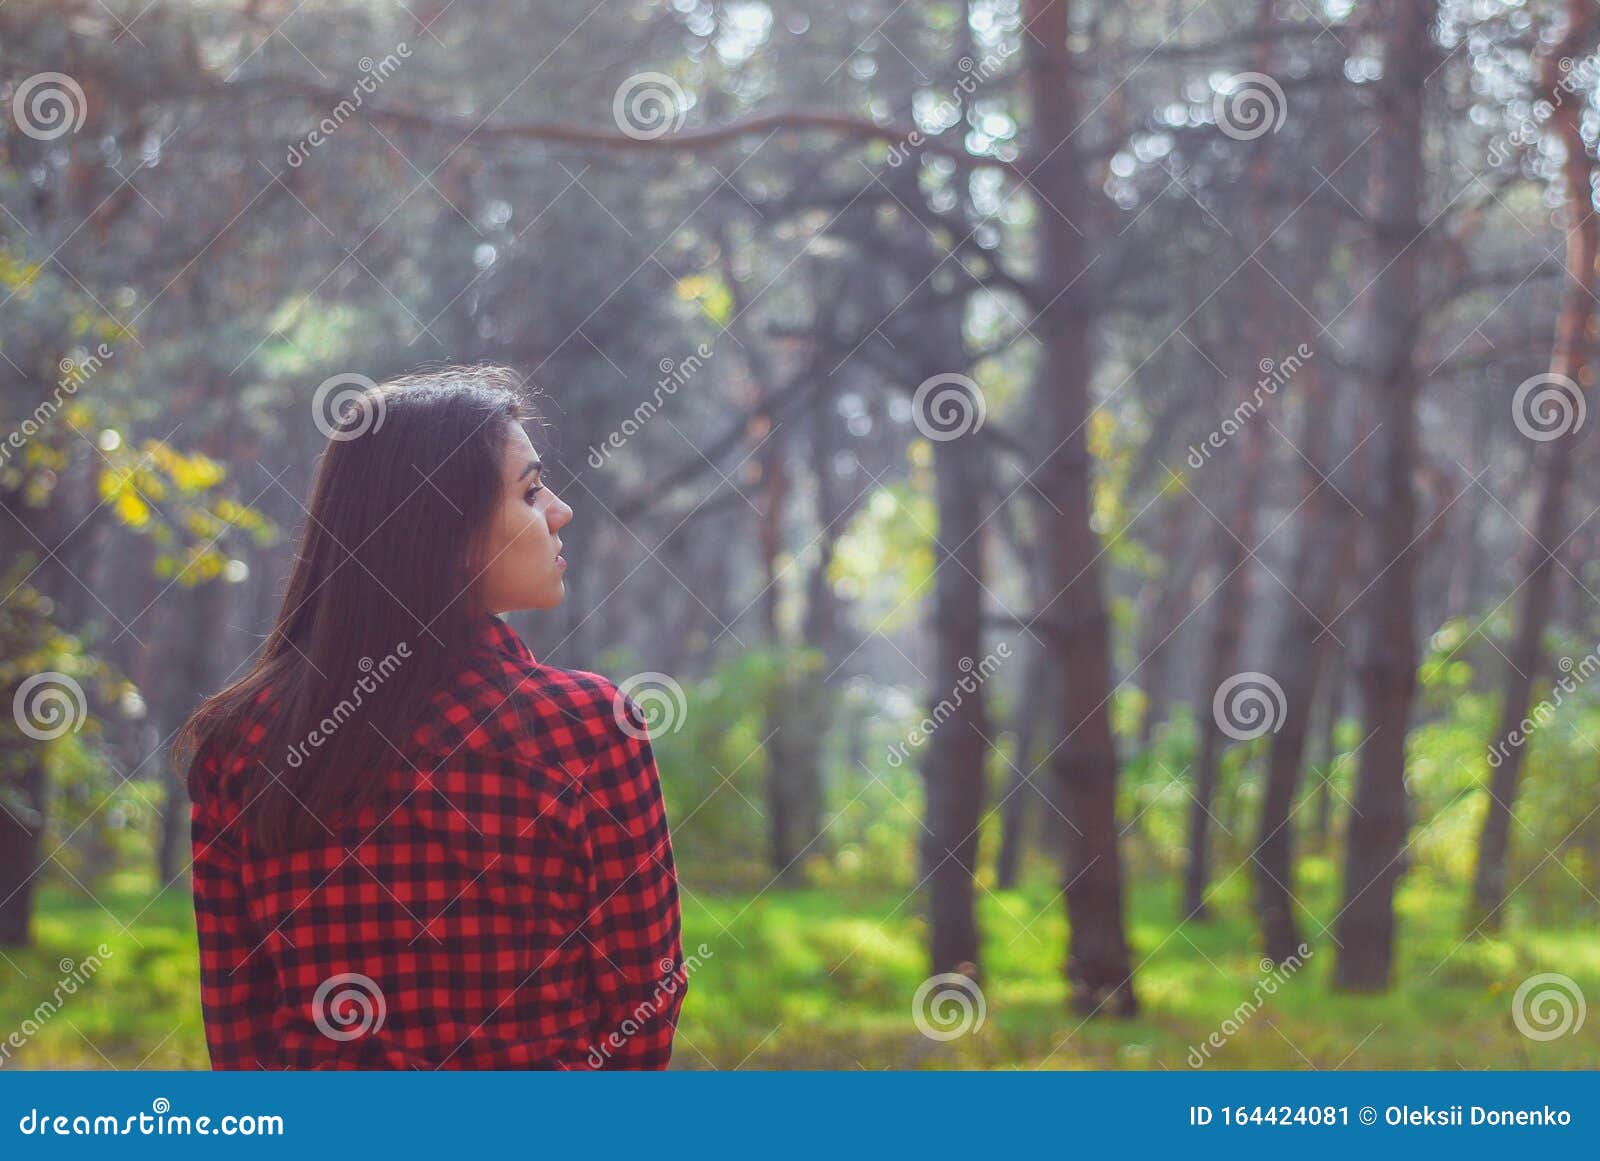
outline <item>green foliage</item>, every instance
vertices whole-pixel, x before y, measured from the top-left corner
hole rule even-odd
[[[923,612],[914,594],[926,594],[934,566],[933,531],[937,522],[930,490],[910,482],[879,487],[850,521],[838,544],[829,576],[840,596],[854,603],[865,623],[878,625],[881,632],[891,632],[913,622]],[[929,449],[924,441],[920,454],[914,444],[911,454],[914,459]]]
[[[27,561],[11,570],[12,595],[0,608],[0,689],[19,688],[18,683],[35,676],[50,676],[48,686],[59,692],[75,686],[83,692],[82,715],[65,694],[50,709],[70,716],[76,726],[46,740],[24,737],[10,713],[0,721],[0,806],[17,819],[37,824],[42,820],[48,875],[63,875],[81,885],[96,884],[120,868],[146,869],[152,865],[156,820],[159,816],[160,787],[121,777],[107,759],[104,714],[142,715],[144,704],[132,682],[117,675],[76,637],[59,631],[48,621],[50,603],[28,584],[15,583]],[[27,788],[24,774],[31,763],[42,758],[45,775],[45,798],[40,803]],[[50,716],[51,725],[68,719]]]
[[[652,740],[674,831],[676,856],[685,878],[704,883],[723,881],[760,884],[766,880],[764,835],[766,752],[762,744],[767,732],[767,706],[771,689],[783,673],[779,656],[755,649],[724,664],[704,680],[684,685],[685,706],[673,729],[652,731]]]
[[[913,763],[894,764],[890,758],[892,744],[902,740],[921,711],[910,695],[859,680],[838,691],[819,685],[823,658],[813,650],[753,650],[731,657],[704,680],[684,685],[685,709],[676,728],[651,735],[670,810],[680,871],[691,889],[763,888],[773,877],[768,847],[770,740],[775,729],[811,731],[819,736],[824,837],[807,850],[801,866],[808,881],[827,886],[909,883],[922,804],[921,785]]]
[[[906,891],[839,887],[790,891],[685,894],[685,951],[708,950],[690,981],[673,1062],[677,1068],[1190,1068],[1189,1050],[1222,1026],[1262,978],[1245,883],[1236,880],[1218,892],[1215,922],[1176,928],[1175,893],[1165,884],[1142,881],[1133,892],[1131,932],[1144,1009],[1135,1021],[1085,1020],[1069,1012],[1058,965],[1066,929],[1057,881],[1039,875],[1015,891],[980,893],[986,1018],[981,1029],[944,1044],[920,1035],[911,1017],[912,995],[925,977],[926,921]],[[1311,957],[1203,1065],[1208,1069],[1600,1067],[1598,1042],[1586,1033],[1538,1043],[1519,1034],[1511,1018],[1511,999],[1520,981],[1543,969],[1566,973],[1592,997],[1600,986],[1600,938],[1592,923],[1553,923],[1500,938],[1463,941],[1455,921],[1457,886],[1427,874],[1409,876],[1398,900],[1404,926],[1397,989],[1385,995],[1340,995],[1329,988],[1335,946],[1320,928],[1338,912],[1338,873],[1324,859],[1310,859],[1303,867],[1301,897],[1307,904]],[[92,900],[52,888],[41,902],[37,946],[0,960],[0,1028],[19,1028],[58,979],[60,959],[79,961],[103,940],[112,952],[100,973],[5,1064],[9,1067],[205,1068],[207,1062],[199,1006],[192,912],[181,886],[152,899],[148,883],[123,882]]]
[[[1189,797],[1187,791],[1197,735],[1189,705],[1174,705],[1166,722],[1155,732],[1150,749],[1135,753],[1125,765],[1120,785],[1119,816],[1128,820],[1127,856],[1139,864],[1167,872],[1177,869],[1187,840],[1185,830]],[[1124,740],[1123,746],[1131,751],[1133,746]]]

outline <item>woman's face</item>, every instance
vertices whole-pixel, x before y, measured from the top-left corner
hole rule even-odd
[[[564,597],[564,574],[568,564],[561,554],[560,530],[570,522],[574,512],[543,483],[540,459],[521,425],[511,424],[503,460],[499,499],[489,525],[479,580],[485,611],[498,613],[516,610],[555,608]]]

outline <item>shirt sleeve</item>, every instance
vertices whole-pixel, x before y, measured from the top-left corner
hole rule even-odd
[[[619,694],[615,707],[603,707],[608,729],[600,752],[583,780],[589,904],[583,930],[590,952],[591,975],[602,1009],[589,1058],[590,1067],[610,1069],[665,1069],[670,1059],[673,1038],[687,983],[681,951],[681,923],[676,873],[661,788],[643,715],[631,700]]]
[[[191,810],[192,880],[200,963],[201,996],[205,1031],[212,1066],[216,1071],[272,1067],[272,1018],[277,996],[276,977],[262,938],[244,907],[236,829],[225,825],[220,817],[214,794],[202,792],[193,798]]]

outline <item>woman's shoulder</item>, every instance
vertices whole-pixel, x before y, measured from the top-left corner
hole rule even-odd
[[[567,756],[585,755],[634,729],[640,716],[623,690],[613,680],[592,671],[557,667],[537,660],[508,627],[491,629],[488,640],[478,644],[449,687],[441,691],[434,704],[438,740],[448,745],[478,748],[555,750]]]
[[[189,761],[186,777],[186,789],[191,802],[203,805],[219,804],[238,800],[254,769],[261,764],[261,747],[271,721],[279,707],[271,686],[263,684],[230,730],[214,729],[198,743]]]

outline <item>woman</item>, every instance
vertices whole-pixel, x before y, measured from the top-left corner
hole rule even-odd
[[[498,613],[555,607],[565,594],[561,534],[574,514],[544,480],[513,374],[501,368],[456,367],[408,376],[349,398],[317,469],[304,532],[279,616],[252,671],[202,705],[185,727],[194,854],[193,880],[206,1034],[213,1068],[665,1068],[684,991],[676,878],[663,803],[644,720],[636,705],[603,677],[541,665]]]

